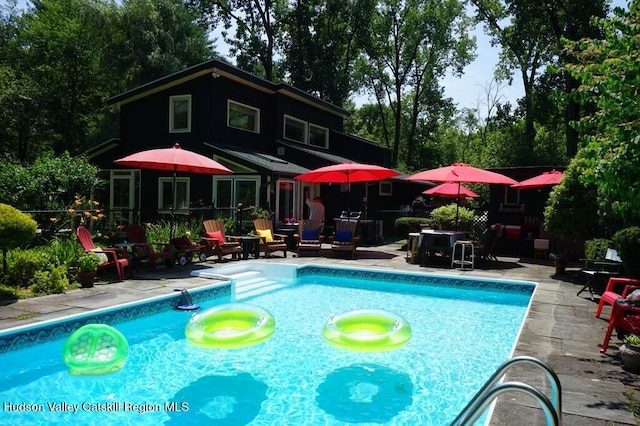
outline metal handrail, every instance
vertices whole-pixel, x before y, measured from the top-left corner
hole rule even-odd
[[[562,422],[561,417],[562,410],[561,395],[561,387],[560,382],[555,372],[545,363],[535,358],[527,356],[521,356],[509,359],[502,364],[470,401],[451,424],[453,426],[460,426],[473,424],[470,420],[475,421],[484,411],[489,404],[501,393],[511,390],[515,390],[530,394],[542,407],[545,412],[548,424],[561,426]],[[529,364],[538,367],[544,371],[551,388],[551,398],[549,398],[538,390],[526,384],[517,382],[509,382],[496,385],[511,367],[518,364]]]

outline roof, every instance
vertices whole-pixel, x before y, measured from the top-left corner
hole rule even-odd
[[[275,174],[292,175],[296,175],[304,173],[308,171],[308,169],[279,157],[270,154],[247,150],[233,146],[218,144],[214,145],[205,142],[206,146],[214,149],[218,154],[227,157],[231,160],[243,164],[250,164],[262,170]]]
[[[273,94],[280,94],[314,106],[321,109],[346,118],[351,114],[346,110],[285,83],[276,83],[272,82],[240,69],[228,63],[218,59],[212,59],[158,79],[112,97],[106,100],[106,104],[119,106],[167,89],[208,74],[224,77],[266,93]]]
[[[298,150],[317,157],[327,161],[330,163],[337,164],[347,162],[357,162],[355,160],[329,153],[325,151],[321,151],[294,143],[290,143],[279,139],[277,142],[282,145],[286,146],[286,147]]]

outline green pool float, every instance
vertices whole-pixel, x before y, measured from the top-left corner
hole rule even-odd
[[[121,369],[126,361],[129,349],[129,345],[123,334],[113,327],[103,324],[88,324],[76,330],[66,341],[63,348],[63,359],[68,368],[69,373],[73,375],[100,375],[112,373]]]
[[[357,351],[386,351],[398,349],[407,344],[411,337],[411,328],[408,322],[401,316],[387,311],[376,309],[356,310],[332,316],[326,323],[323,330],[323,336],[327,342],[337,347]]]
[[[268,311],[261,307],[245,303],[228,303],[207,310],[192,317],[185,328],[185,334],[187,341],[194,345],[206,348],[217,349],[235,349],[259,344],[271,338],[275,330],[275,319]]]

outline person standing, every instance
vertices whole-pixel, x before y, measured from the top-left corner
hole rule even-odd
[[[307,193],[306,202],[309,208],[309,221],[314,222],[319,233],[322,233],[322,230],[325,219],[325,208],[321,201],[321,198],[318,196],[311,200]]]

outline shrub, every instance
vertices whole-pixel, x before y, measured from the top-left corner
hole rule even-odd
[[[9,264],[8,273],[7,277],[8,281],[6,284],[12,287],[21,287],[25,288],[31,285],[31,281],[37,272],[46,269],[49,260],[42,250],[25,250],[17,249],[9,252],[8,260]]]
[[[31,281],[31,288],[32,294],[38,296],[42,295],[63,293],[69,287],[69,280],[67,277],[67,267],[64,265],[60,265],[49,270],[41,271],[37,271]]]
[[[427,223],[427,219],[418,217],[402,217],[395,220],[394,229],[395,229],[395,233],[398,238],[407,238],[408,234],[414,232],[420,232],[421,228],[421,224]]]
[[[3,252],[3,271],[6,275],[7,270],[6,257],[8,250],[20,247],[25,247],[32,242],[36,234],[37,225],[30,215],[24,213],[8,205],[0,203],[0,248]]]
[[[441,229],[456,229],[456,215],[458,218],[458,222],[457,229],[466,230],[470,230],[473,228],[475,216],[473,211],[461,206],[459,207],[454,203],[445,206],[439,207],[433,210],[430,215],[434,223]]]
[[[609,239],[598,238],[585,241],[585,258],[590,259],[604,259],[606,255],[607,249],[612,248],[612,241]]]
[[[614,247],[617,251],[623,263],[623,267],[627,275],[636,278],[640,278],[640,227],[635,226],[622,229],[615,233],[612,238]]]

